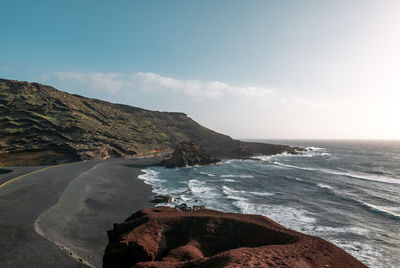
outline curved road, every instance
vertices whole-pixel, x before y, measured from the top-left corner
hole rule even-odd
[[[153,206],[150,202],[151,196],[151,187],[136,178],[142,168],[149,165],[158,163],[153,160],[132,160],[112,159],[114,160],[80,162],[48,167],[14,168],[15,172],[0,175],[0,227],[0,267],[88,267],[71,257],[72,252],[94,267],[101,267],[102,252],[107,242],[106,230],[111,229],[114,222],[123,220],[140,208]],[[71,252],[62,249],[35,231],[34,224],[40,215],[40,226],[45,235],[62,245],[67,244]],[[89,255],[80,255],[82,247]],[[30,172],[26,175],[20,174]]]

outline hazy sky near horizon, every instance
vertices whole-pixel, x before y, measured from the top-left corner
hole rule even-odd
[[[68,92],[155,110],[184,112],[205,126],[237,138],[279,138],[400,139],[400,1],[350,0],[321,1],[315,0],[255,1],[224,0],[216,1],[92,1],[37,1],[3,0],[0,4],[0,14],[0,78],[42,82]]]

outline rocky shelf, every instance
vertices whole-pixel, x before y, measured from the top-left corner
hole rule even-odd
[[[116,223],[112,230],[108,231],[109,242],[104,253],[103,268],[120,267],[244,267],[289,267],[308,268],[312,267],[325,268],[367,268],[363,264],[341,249],[323,239],[303,234],[287,229],[263,216],[226,213],[204,209],[199,209],[187,212],[167,207],[156,207],[158,208],[140,210],[121,223]]]

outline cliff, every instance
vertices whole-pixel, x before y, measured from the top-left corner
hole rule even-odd
[[[178,113],[151,111],[135,107],[107,102],[66,93],[42,84],[0,79],[0,166],[15,165],[33,165],[48,164],[89,159],[105,159],[111,157],[127,158],[145,156],[172,151],[175,146],[183,141],[194,140],[198,142],[203,149],[219,157],[246,157],[257,154],[274,154],[286,151],[295,153],[295,148],[286,146],[257,143],[249,143],[236,140],[202,126],[183,113]]]

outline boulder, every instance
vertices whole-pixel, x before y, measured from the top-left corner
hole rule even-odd
[[[192,211],[192,208],[188,206],[184,203],[176,206],[175,205],[175,209],[177,209],[181,211],[189,212]]]
[[[192,140],[188,142],[182,142],[176,146],[174,153],[168,158],[163,161],[163,163],[167,168],[182,167],[192,166],[199,165],[206,165],[213,164],[217,163],[221,161],[221,159],[215,156],[214,156],[200,148],[200,145],[195,141]]]
[[[205,206],[201,205],[194,205],[193,207],[193,211],[206,209]]]
[[[340,248],[320,238],[303,234],[287,229],[263,216],[227,213],[204,209],[185,212],[170,207],[156,207],[158,208],[140,210],[121,223],[115,224],[113,229],[108,232],[109,241],[103,257],[103,268],[128,267],[218,267],[286,267],[309,268],[319,267],[342,268],[366,268],[366,266]]]
[[[170,203],[174,200],[173,199],[172,195],[157,195],[153,198],[153,202],[156,203]]]

